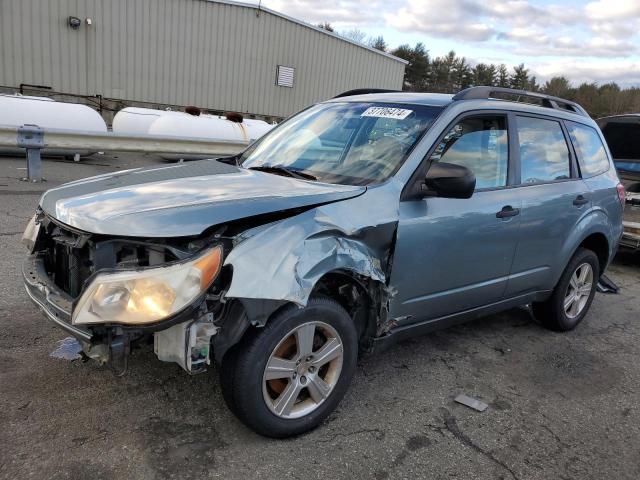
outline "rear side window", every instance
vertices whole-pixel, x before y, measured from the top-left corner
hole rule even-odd
[[[595,129],[587,126],[572,122],[565,122],[576,152],[581,172],[583,178],[597,175],[609,169],[609,161],[605,149],[599,136]]]
[[[571,177],[570,170],[570,154],[562,128],[558,121],[518,116],[517,120],[520,151],[521,169],[521,184],[527,184],[544,183],[569,179]]]
[[[452,127],[443,138],[430,158],[431,161],[437,161],[455,164],[469,168],[476,177],[476,189],[504,187],[507,181],[508,151],[508,140],[506,122],[506,117],[498,116],[474,116],[465,118]]]

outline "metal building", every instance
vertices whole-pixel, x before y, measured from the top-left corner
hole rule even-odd
[[[213,110],[242,112],[262,116],[285,117],[315,102],[349,89],[366,87],[401,89],[406,61],[347,40],[334,34],[268,9],[230,1],[200,0],[0,0],[0,87],[16,89],[25,84],[63,93],[126,101],[175,106],[194,105]]]

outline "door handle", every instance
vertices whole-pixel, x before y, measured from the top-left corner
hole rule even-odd
[[[579,195],[574,199],[573,204],[575,206],[581,206],[588,203],[590,201],[582,195]]]
[[[519,215],[520,211],[520,210],[509,205],[502,207],[502,210],[496,213],[496,217],[499,218],[506,218],[515,216]]]

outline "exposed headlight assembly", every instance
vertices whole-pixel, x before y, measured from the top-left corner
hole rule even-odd
[[[153,267],[140,270],[98,274],[80,298],[72,315],[73,324],[117,323],[132,325],[141,325],[160,321],[182,310],[208,289],[219,273],[222,262],[222,248],[218,246],[188,261],[164,267]]]

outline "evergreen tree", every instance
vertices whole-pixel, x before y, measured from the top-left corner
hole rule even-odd
[[[428,52],[422,43],[418,43],[412,48],[406,44],[399,47],[392,52],[392,54],[409,62],[405,68],[404,89],[410,91],[424,91],[427,89],[430,65],[430,60]]]
[[[369,42],[369,46],[373,48],[384,52],[387,50],[388,46],[383,37],[384,36],[378,36],[374,38],[371,38]]]
[[[472,72],[473,78],[473,85],[480,86],[495,86],[497,81],[497,70],[495,66],[491,64],[489,65],[483,63],[479,63],[474,67]]]
[[[509,87],[510,85],[510,79],[508,70],[506,66],[507,65],[502,64],[498,67],[497,78],[497,86],[502,87]]]
[[[510,86],[515,89],[526,90],[530,85],[530,81],[528,71],[523,64],[514,67],[514,72],[510,79]]]

